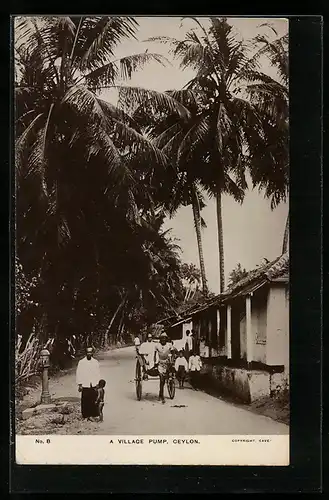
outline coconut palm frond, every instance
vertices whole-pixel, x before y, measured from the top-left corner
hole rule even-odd
[[[39,127],[43,126],[41,119],[44,115],[41,113],[37,115],[25,129],[18,139],[16,140],[15,149],[15,162],[17,179],[19,180],[23,174],[24,164],[23,160],[23,156],[28,149],[27,144],[30,139],[30,134],[38,132],[38,127],[37,129],[36,124],[40,121]]]
[[[288,40],[289,42],[288,34],[271,41],[267,35],[257,35],[254,39],[255,46],[259,48],[254,57],[254,58],[259,60],[263,56],[267,56],[270,60],[271,64],[276,67],[283,82],[286,84],[288,83],[289,63],[288,56]]]
[[[176,161],[177,153],[179,147],[181,143],[182,137],[182,132],[179,130],[178,132],[174,134],[172,138],[162,147],[162,152],[167,155],[167,156],[172,158],[173,161]]]
[[[60,78],[59,71],[55,64],[56,59],[58,55],[58,50],[51,31],[47,25],[40,27],[35,19],[32,19],[32,21],[35,31],[34,35],[35,41],[34,49],[32,49],[32,53],[37,57],[43,58],[43,63],[44,67],[48,67],[51,72],[53,78],[59,86]]]
[[[198,70],[208,63],[209,59],[209,53],[208,48],[201,44],[193,40],[185,40],[177,44],[173,52],[174,56],[180,59],[180,67],[183,69],[190,67]]]
[[[130,151],[138,155],[142,154],[144,158],[148,158],[163,166],[164,166],[168,163],[168,159],[164,153],[159,149],[155,143],[132,128],[125,124],[120,122],[121,121],[114,120],[115,138],[118,140],[123,141],[126,147],[130,147]]]
[[[94,91],[97,91],[104,87],[114,84],[116,80],[119,76],[119,72],[117,67],[112,61],[88,73],[81,79],[85,79],[87,87]]]
[[[63,246],[69,242],[71,238],[71,233],[69,228],[68,223],[65,217],[61,215],[60,218],[58,225],[57,224],[58,244],[59,246]]]
[[[114,84],[117,79],[130,79],[133,73],[143,68],[147,64],[153,61],[157,62],[163,66],[171,63],[163,56],[158,54],[148,53],[142,53],[140,54],[136,54],[124,57],[118,60],[112,61],[92,71],[84,76],[86,80],[87,85],[95,90],[98,90],[104,87]]]
[[[228,23],[226,18],[211,18],[211,26],[209,32],[215,42],[214,49],[222,72],[225,72],[229,66],[231,61],[232,55],[240,46],[240,42],[236,40],[233,31],[233,27]]]
[[[128,220],[133,223],[139,225],[141,225],[141,220],[139,212],[133,191],[130,189],[128,189],[128,197],[129,203],[128,207],[127,216]]]
[[[132,185],[133,181],[132,175],[128,167],[125,163],[118,149],[104,127],[100,127],[96,124],[91,124],[88,130],[88,136],[89,140],[86,144],[86,153],[88,161],[93,157],[104,158],[105,163],[109,177],[119,185],[126,186]]]
[[[200,218],[201,227],[202,229],[206,229],[207,227],[207,225],[203,217]]]
[[[225,174],[224,177],[224,181],[223,192],[233,197],[237,202],[242,203],[244,199],[245,195],[245,191],[227,174]]]
[[[239,74],[239,73],[243,67],[244,69],[249,62],[249,57],[247,49],[247,46],[240,42],[233,48],[231,53],[229,62],[227,66],[226,73],[226,79],[228,84],[234,79],[235,75]]]
[[[262,82],[262,83],[275,84],[282,87],[282,85],[270,76],[258,70],[254,70],[248,69],[250,70],[244,70],[244,71],[240,73],[240,77],[244,79],[247,83]]]
[[[174,48],[181,42],[173,37],[163,36],[158,36],[156,37],[151,37],[145,40],[142,41],[144,42],[148,42],[155,43],[168,44],[172,46],[170,52],[173,52]]]
[[[232,114],[233,114],[232,118],[240,122],[243,127],[248,126],[254,128],[255,132],[257,131],[261,133],[263,129],[262,124],[262,118],[256,106],[255,106],[249,101],[245,99],[236,97],[231,100]]]
[[[37,137],[32,147],[27,161],[24,166],[24,172],[23,176],[26,178],[30,176],[36,176],[40,179],[40,184],[43,195],[47,198],[48,196],[48,190],[46,177],[47,157],[45,149],[44,138],[46,132],[46,128],[44,125],[37,133]]]
[[[30,133],[34,130],[37,123],[40,119],[40,118],[44,116],[43,113],[39,113],[30,123],[25,129],[19,137],[17,138],[16,143],[16,150],[19,151],[23,149],[25,147],[26,141],[29,137]]]
[[[136,122],[132,116],[124,111],[122,108],[119,108],[108,101],[106,101],[97,97],[97,100],[106,115],[117,120],[121,121],[121,122],[129,125],[135,129],[135,130],[139,130]]]
[[[288,100],[288,92],[286,88],[276,82],[264,82],[252,84],[249,84],[245,89],[248,94],[253,97],[261,94],[266,95],[273,96],[274,98],[278,97],[286,101]]]
[[[181,129],[179,123],[175,123],[175,124],[171,126],[155,137],[153,141],[154,145],[155,145],[160,148],[164,147]]]
[[[226,108],[224,103],[220,103],[217,118],[217,131],[216,138],[218,146],[219,152],[222,152],[223,146],[226,142],[226,138],[229,136],[232,124]]]
[[[180,90],[172,90],[165,92],[169,95],[181,103],[188,108],[191,106],[194,108],[198,107],[199,101],[199,97],[197,93],[191,89],[182,89]]]
[[[285,90],[276,85],[259,83],[250,85],[245,89],[250,98],[250,100],[258,110],[260,114],[266,115],[279,124],[282,117],[285,122],[288,116],[288,112],[289,108],[288,103],[288,96]]]
[[[258,25],[258,28],[266,27],[270,29],[274,34],[277,38],[278,37],[278,33],[277,31],[272,24],[268,22],[265,22]]]
[[[47,40],[51,40],[53,45],[56,46],[57,56],[62,58],[61,64],[61,68],[60,72],[63,77],[64,64],[66,63],[66,57],[69,53],[73,46],[76,33],[76,26],[72,19],[67,16],[59,17],[53,17],[48,19],[44,24],[43,31],[47,36]]]
[[[61,103],[68,105],[78,116],[80,114],[88,117],[93,123],[97,123],[96,122],[106,128],[107,124],[107,118],[100,103],[94,94],[84,86],[76,85],[70,88],[64,96]]]
[[[195,148],[197,144],[200,144],[206,138],[209,133],[210,129],[210,121],[208,116],[202,118],[193,125],[191,127],[183,138],[179,147],[178,154],[178,160],[180,161],[184,155],[189,154],[193,148]]]
[[[186,108],[179,102],[166,93],[138,87],[126,86],[121,85],[119,86],[113,86],[113,88],[117,88],[119,93],[119,103],[121,107],[135,110],[138,106],[142,107],[148,105],[154,106],[156,110],[159,109],[163,112],[173,113],[183,118],[188,118],[190,114],[187,108]]]
[[[122,79],[130,79],[133,73],[138,70],[142,69],[145,65],[151,62],[156,62],[164,66],[167,64],[171,65],[170,61],[162,55],[154,53],[148,53],[144,53],[136,54],[124,57],[120,59],[117,63],[120,68],[120,75]]]
[[[108,58],[113,56],[115,47],[124,38],[135,37],[136,28],[138,24],[136,20],[130,17],[118,17],[97,16],[93,17],[84,17],[75,51],[75,60],[81,71],[94,70],[104,64]]]

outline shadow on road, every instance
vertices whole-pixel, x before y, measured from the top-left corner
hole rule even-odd
[[[137,403],[145,401],[148,402],[153,402],[158,401],[158,395],[153,393],[146,393],[142,394],[142,396],[141,401],[138,401],[135,393],[134,392],[128,393],[126,393],[127,399],[133,400],[137,402]]]

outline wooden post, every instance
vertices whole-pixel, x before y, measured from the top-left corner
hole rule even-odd
[[[247,362],[249,363],[253,361],[253,343],[254,343],[252,327],[251,316],[251,295],[247,295],[245,305],[246,303],[246,324],[247,356]]]
[[[209,318],[208,321],[208,328],[209,346],[209,358],[213,357],[212,356],[213,343],[212,334],[212,327],[211,318]]]
[[[217,348],[218,356],[220,353],[220,310],[219,306],[216,310],[216,315],[217,319],[216,323],[217,331]]]
[[[51,399],[50,397],[49,388],[48,369],[50,364],[49,361],[50,352],[46,349],[43,349],[40,354],[42,369],[42,383],[41,402],[42,404],[46,404],[50,403]]]
[[[231,305],[227,305],[227,338],[226,342],[227,358],[230,359],[232,358],[232,351],[231,332]]]

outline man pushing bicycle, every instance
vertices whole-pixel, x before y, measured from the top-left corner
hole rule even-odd
[[[157,357],[158,364],[157,365],[160,380],[159,393],[159,400],[165,403],[164,392],[164,385],[170,369],[172,369],[172,358],[174,349],[172,344],[168,342],[168,338],[166,333],[162,332],[159,338],[159,344],[155,344],[155,354]]]

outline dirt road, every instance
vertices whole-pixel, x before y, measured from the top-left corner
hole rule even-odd
[[[80,396],[77,390],[74,372],[65,375],[56,380],[50,380],[50,391],[53,399],[62,400],[69,400],[75,407],[76,416],[65,425],[61,425],[52,431],[58,434],[97,434],[116,435],[129,434],[133,435],[150,434],[254,434],[289,434],[288,426],[261,415],[257,415],[239,406],[229,403],[200,391],[195,391],[188,385],[182,390],[176,388],[176,394],[174,400],[170,400],[167,393],[166,404],[157,401],[158,391],[158,380],[150,380],[143,383],[143,396],[141,401],[137,401],[136,397],[134,380],[135,358],[134,348],[128,347],[104,353],[99,357],[102,377],[107,381],[104,414],[104,421],[100,423],[84,422],[80,420],[79,402]],[[30,431],[25,433],[33,433],[33,426]]]

